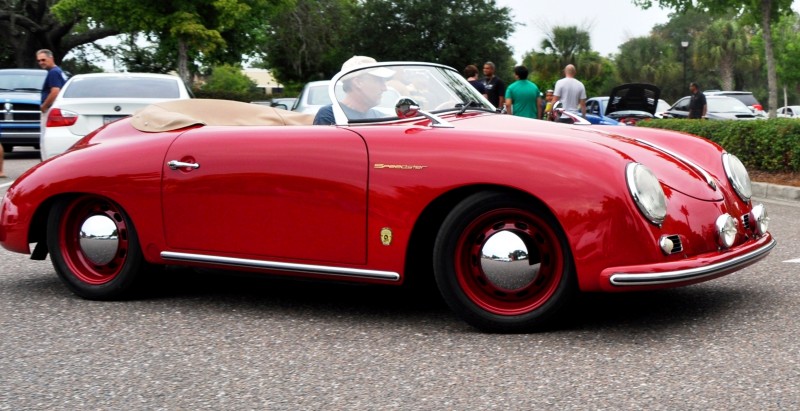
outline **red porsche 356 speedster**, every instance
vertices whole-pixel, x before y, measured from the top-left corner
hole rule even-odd
[[[645,290],[688,285],[734,272],[765,257],[774,246],[764,205],[753,203],[748,172],[737,157],[704,138],[654,129],[559,124],[500,114],[453,69],[429,63],[377,63],[338,73],[330,83],[332,125],[313,125],[305,115],[258,105],[212,100],[185,100],[151,105],[129,118],[111,123],[83,138],[67,152],[34,167],[9,188],[0,205],[0,243],[9,250],[43,260],[49,253],[57,274],[74,293],[88,299],[119,299],[134,291],[142,273],[154,266],[187,265],[370,283],[401,284],[412,278],[432,275],[445,301],[463,320],[486,332],[534,331],[557,317],[579,291],[606,292]],[[369,103],[366,111],[352,107],[358,98]]]

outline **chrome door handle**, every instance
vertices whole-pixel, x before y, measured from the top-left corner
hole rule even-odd
[[[196,169],[200,167],[200,165],[196,163],[192,163],[182,162],[176,160],[172,160],[167,163],[170,169],[175,170],[179,169],[180,168],[189,168]]]

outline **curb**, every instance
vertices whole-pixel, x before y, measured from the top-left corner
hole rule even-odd
[[[777,200],[795,202],[800,202],[800,187],[785,186],[767,183],[752,182],[752,193],[754,197],[765,199]]]

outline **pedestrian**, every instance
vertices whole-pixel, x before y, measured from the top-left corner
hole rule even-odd
[[[474,65],[467,65],[463,72],[463,74],[467,80],[476,90],[486,98],[487,96],[486,89],[483,83],[478,78],[478,68]]]
[[[43,114],[47,112],[52,105],[54,101],[67,79],[65,73],[55,64],[52,51],[46,49],[42,49],[36,52],[37,62],[42,69],[48,70],[41,92],[41,104],[40,109]],[[43,120],[46,116],[42,116]],[[42,132],[45,130],[42,127]]]
[[[500,79],[495,76],[496,68],[495,63],[488,61],[484,64],[483,69],[484,77],[483,82],[489,102],[499,110],[504,106],[505,87],[505,83]]]
[[[549,120],[549,117],[552,110],[553,102],[553,95],[554,91],[552,89],[548,89],[546,92],[544,104],[542,111],[543,115],[542,114],[542,119]]]
[[[705,118],[707,111],[707,104],[706,99],[704,93],[700,89],[699,85],[695,82],[691,82],[689,86],[690,91],[691,95],[689,106],[689,110],[688,119],[701,119]]]
[[[561,100],[564,110],[585,117],[586,113],[586,106],[585,102],[587,97],[584,84],[575,78],[576,73],[576,69],[574,65],[568,64],[564,70],[565,77],[557,81],[555,87],[553,95],[553,106]]]
[[[528,79],[529,72],[525,66],[515,66],[514,71],[516,81],[509,85],[505,94],[505,106],[508,114],[535,119],[539,119],[539,109],[542,105],[542,100],[540,91],[537,85]]]

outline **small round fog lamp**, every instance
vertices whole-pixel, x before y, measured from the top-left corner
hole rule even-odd
[[[735,219],[728,214],[723,214],[717,218],[715,226],[717,231],[718,239],[718,244],[724,248],[730,248],[734,243],[737,233],[737,224]]]
[[[768,214],[764,205],[762,204],[756,204],[753,208],[751,213],[755,222],[755,230],[758,235],[764,235],[768,230],[769,223],[769,219]]]

